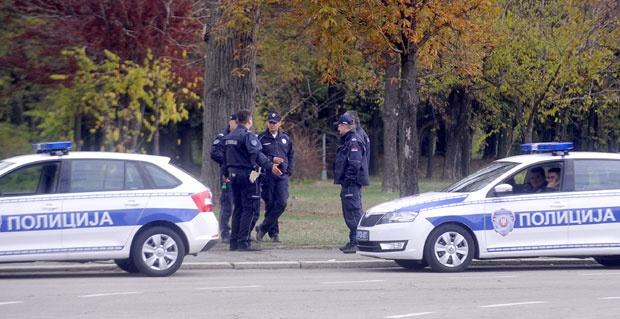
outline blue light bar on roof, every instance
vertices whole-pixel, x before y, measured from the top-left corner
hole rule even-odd
[[[567,152],[573,149],[573,142],[549,142],[547,143],[535,143],[521,144],[521,148],[522,152],[527,153],[531,153],[554,152]]]
[[[70,150],[72,146],[72,142],[70,141],[61,141],[57,142],[48,142],[42,143],[32,144],[33,148],[36,152],[37,153],[50,153],[61,152],[65,154]]]

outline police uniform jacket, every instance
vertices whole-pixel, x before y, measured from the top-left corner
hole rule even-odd
[[[292,175],[294,164],[294,149],[290,138],[286,133],[279,130],[275,138],[268,129],[260,134],[258,138],[262,145],[262,153],[265,154],[271,162],[274,157],[279,157],[284,159],[284,162],[279,165],[279,168],[283,174]]]
[[[341,137],[341,145],[339,146],[334,164],[334,182],[337,184],[347,185],[348,184],[368,185],[368,175],[364,171],[364,166],[363,162],[365,149],[360,137],[356,134],[354,130],[351,130]]]
[[[370,139],[366,132],[365,131],[361,126],[356,126],[356,130],[355,128],[356,133],[361,139],[362,145],[363,143],[364,150],[363,169],[366,175],[365,180],[369,180],[370,148]],[[368,185],[368,183],[364,184],[362,185]]]
[[[268,158],[263,154],[261,152],[262,147],[256,135],[244,126],[244,125],[240,125],[233,131],[224,137],[225,151],[225,169],[224,174],[227,178],[232,171],[237,170],[245,170],[249,171],[255,169],[259,166],[266,170],[270,170],[272,165]]]
[[[221,175],[225,175],[224,174],[225,148],[224,143],[226,135],[230,133],[228,127],[221,133],[217,134],[212,144],[210,154],[211,159],[217,163],[220,167],[221,171]]]

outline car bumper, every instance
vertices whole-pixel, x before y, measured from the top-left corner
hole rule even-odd
[[[368,241],[359,241],[358,250],[359,255],[385,259],[398,259],[419,260],[423,259],[423,255],[426,238],[434,226],[425,220],[417,220],[410,223],[386,224],[370,227],[358,227],[358,230],[364,231],[368,231]]]
[[[194,254],[205,250],[208,245],[209,249],[219,241],[219,225],[214,213],[200,213],[193,219],[191,221],[177,224],[183,231],[187,237],[188,245],[189,243],[188,252],[190,254]]]

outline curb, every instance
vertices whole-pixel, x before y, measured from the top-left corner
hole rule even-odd
[[[334,260],[312,261],[268,261],[246,262],[186,262],[182,264],[181,269],[196,270],[239,269],[239,270],[250,269],[329,269],[348,268],[352,269],[371,268],[383,268],[400,267],[394,261],[377,259],[378,260],[356,260],[340,261]],[[42,264],[23,265],[25,264],[13,264],[0,265],[0,274],[12,273],[57,272],[100,271],[121,271],[115,264],[106,262],[99,263],[77,264],[70,263],[64,264]],[[472,267],[533,266],[591,266],[599,264],[591,258],[580,259],[576,258],[534,258],[532,259],[509,259],[487,260],[476,260],[472,261]]]

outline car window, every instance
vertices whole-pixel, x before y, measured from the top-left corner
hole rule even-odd
[[[117,160],[71,160],[69,187],[69,192],[85,192],[108,191],[123,190],[124,186],[124,162]]]
[[[575,187],[575,191],[592,191],[597,190],[620,189],[620,161],[614,160],[574,160]]]
[[[527,167],[504,179],[500,184],[508,184],[513,187],[513,191],[509,193],[501,194],[503,196],[542,193],[555,192],[562,191],[564,169],[563,171],[563,163],[559,161],[557,162],[548,162]],[[494,196],[494,195],[492,190],[489,196]]]
[[[53,161],[51,162],[40,163],[19,168],[5,175],[0,178],[0,192],[1,196],[18,196],[40,194],[49,194],[55,192],[59,173],[59,162]]]
[[[140,171],[137,163],[128,161],[125,167],[125,189],[130,190],[135,190],[144,189],[144,182],[140,173]]]
[[[157,188],[164,189],[173,188],[179,185],[180,181],[169,173],[157,166],[149,163],[144,163],[144,167],[151,179],[154,187]]]
[[[488,166],[449,186],[442,191],[447,192],[471,192],[479,190],[500,176],[516,166],[516,163],[506,162],[494,162]]]

